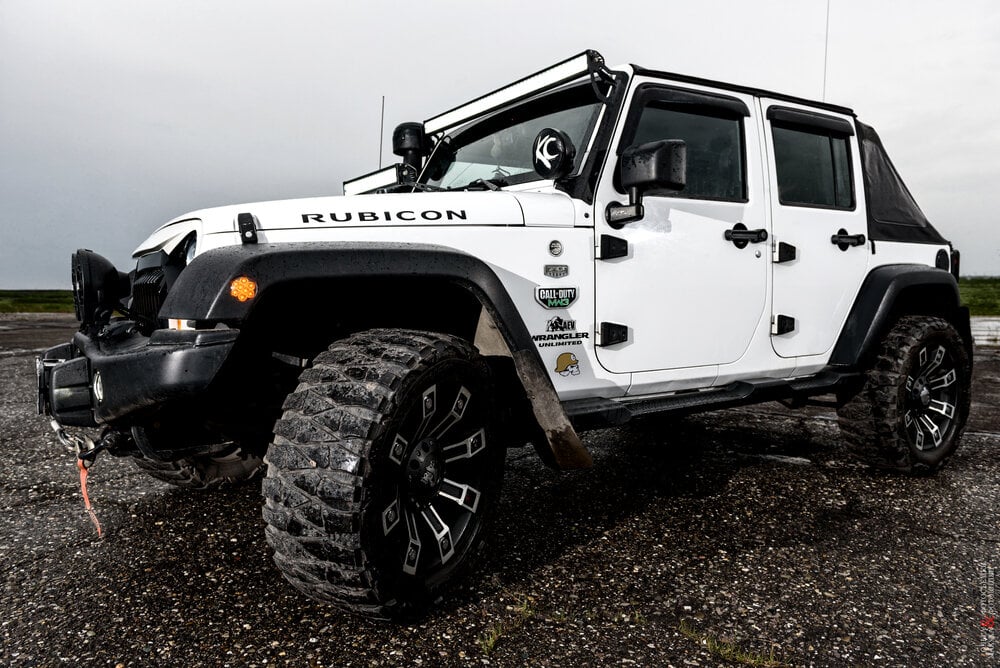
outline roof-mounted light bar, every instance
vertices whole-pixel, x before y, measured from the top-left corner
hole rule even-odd
[[[563,84],[588,74],[599,73],[602,77],[611,75],[604,66],[604,59],[597,51],[589,50],[566,60],[434,117],[424,121],[424,130],[429,135],[458,126],[471,119],[532,96],[549,88]]]

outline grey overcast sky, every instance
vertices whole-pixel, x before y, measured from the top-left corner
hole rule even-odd
[[[815,98],[823,97],[826,0],[568,1],[445,2],[217,1],[0,0],[0,288],[67,288],[69,254],[79,246],[95,249],[127,271],[131,251],[154,227],[188,210],[229,203],[341,193],[341,181],[377,168],[380,100],[386,94],[385,130],[404,120],[421,120],[590,47],[599,50],[612,65],[627,62]],[[889,152],[928,217],[963,253],[964,274],[1000,275],[1000,19],[1000,3],[974,0],[928,1],[830,0],[826,100],[850,106],[878,129]],[[393,161],[387,140],[383,158]]]

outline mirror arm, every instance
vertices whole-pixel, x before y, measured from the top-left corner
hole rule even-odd
[[[614,229],[622,229],[626,224],[637,221],[642,219],[644,215],[644,208],[642,202],[642,192],[638,186],[628,187],[629,202],[626,206],[616,201],[609,203],[605,212],[607,224]]]

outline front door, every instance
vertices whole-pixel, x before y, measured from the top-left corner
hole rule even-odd
[[[597,348],[598,361],[609,371],[621,373],[720,365],[738,361],[746,352],[765,312],[769,245],[764,236],[769,230],[763,191],[757,112],[752,96],[703,88],[676,87],[649,82],[636,86],[612,156],[600,179],[595,205],[595,230],[599,248],[596,264],[596,321],[627,326],[627,341]],[[618,183],[618,157],[627,146],[665,139],[684,139],[687,149],[687,185],[680,192],[647,192],[644,196],[644,217],[617,230],[606,222],[605,211],[608,203],[628,201]],[[760,230],[759,242],[725,240],[726,230]],[[624,245],[628,254],[615,258],[609,251]],[[602,235],[609,238],[601,251]]]

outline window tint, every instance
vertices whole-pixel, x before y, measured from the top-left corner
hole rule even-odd
[[[685,188],[679,192],[658,192],[652,189],[648,194],[669,194],[683,197],[746,201],[743,172],[742,129],[740,119],[710,111],[699,113],[680,111],[662,103],[652,103],[643,110],[633,138],[630,144],[634,145],[666,139],[680,139],[686,142],[687,158],[687,180]]]
[[[851,176],[848,138],[840,136],[834,136],[823,130],[817,130],[801,127],[788,127],[772,124],[772,132],[780,203],[786,205],[799,205],[850,209],[855,204]]]

